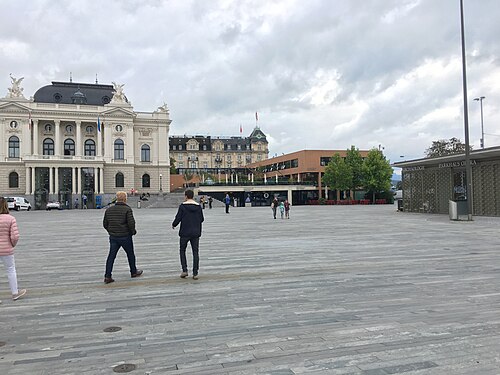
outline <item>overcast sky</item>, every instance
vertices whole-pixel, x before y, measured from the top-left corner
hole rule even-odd
[[[74,82],[95,82],[96,72],[100,83],[125,83],[124,91],[137,111],[152,111],[166,101],[172,121],[170,135],[196,134],[218,136],[240,135],[240,124],[246,137],[255,126],[255,112],[259,113],[258,125],[269,138],[270,156],[305,149],[347,149],[353,144],[361,150],[381,146],[391,161],[422,157],[434,139],[464,138],[459,0],[296,0],[200,1],[122,0],[118,1],[0,0],[0,96],[6,95],[10,82],[9,73],[18,78],[24,76],[23,87],[27,98],[52,81],[67,81],[72,71]],[[469,107],[470,143],[478,149],[481,133],[479,104],[472,99],[483,95],[485,147],[500,145],[500,5],[498,0],[465,0],[465,14]]]

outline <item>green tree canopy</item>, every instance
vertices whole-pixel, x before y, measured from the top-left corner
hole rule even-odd
[[[176,174],[177,172],[176,173],[175,159],[172,157],[170,157],[170,174]]]
[[[323,182],[331,189],[342,191],[343,190],[348,190],[352,185],[352,175],[350,167],[337,152],[331,159],[327,166],[326,166],[323,178]]]
[[[390,189],[393,170],[389,162],[382,153],[382,152],[377,149],[373,149],[369,151],[363,165],[363,184],[366,190],[372,191],[374,197],[376,192],[386,191]]]
[[[363,160],[359,151],[356,147],[352,145],[350,149],[348,149],[345,161],[349,167],[351,172],[351,183],[350,190],[354,191],[362,185],[363,179]]]
[[[466,148],[465,144],[460,141],[460,139],[454,137],[447,140],[441,140],[433,141],[431,146],[426,149],[426,157],[430,158],[444,156],[454,154],[465,153]],[[470,151],[472,151],[472,147],[469,147]]]

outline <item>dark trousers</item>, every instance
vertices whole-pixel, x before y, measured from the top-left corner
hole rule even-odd
[[[226,203],[226,207],[225,205],[226,209],[226,213],[229,213],[229,209],[230,205]]]
[[[135,257],[132,236],[120,237],[109,236],[110,248],[106,263],[105,277],[111,277],[114,261],[120,248],[122,247],[126,253],[128,260],[131,276],[137,272],[136,263],[136,259]]]
[[[188,244],[190,241],[193,255],[193,275],[197,275],[199,268],[199,237],[180,237],[180,260],[183,273],[188,271],[186,255],[186,250]]]

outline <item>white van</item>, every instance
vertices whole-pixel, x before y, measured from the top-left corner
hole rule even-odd
[[[6,199],[8,203],[8,208],[11,210],[17,210],[15,211],[25,210],[29,211],[31,210],[31,206],[30,202],[26,199],[21,197],[7,197]]]

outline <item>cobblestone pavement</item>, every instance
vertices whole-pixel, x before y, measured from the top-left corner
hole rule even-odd
[[[21,234],[16,259],[20,287],[28,289],[27,297],[18,301],[10,301],[5,271],[0,279],[0,374],[18,375],[47,374],[113,374],[115,370],[128,370],[126,364],[137,366],[131,374],[352,374],[374,375],[395,374],[464,374],[500,375],[500,218],[477,218],[472,222],[450,222],[447,216],[400,213],[393,206],[338,206],[292,207],[290,220],[273,220],[270,208],[233,208],[228,216],[221,208],[205,211],[206,220],[200,247],[201,264],[199,281],[179,278],[178,237],[171,225],[175,209],[133,209],[139,226],[135,241],[138,266],[144,269],[143,277],[131,280],[124,252],[118,254],[113,275],[116,283],[104,285],[103,276],[108,247],[107,235],[102,228],[103,210],[34,212],[16,212]],[[122,328],[115,332],[104,332],[109,326]]]

